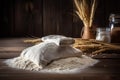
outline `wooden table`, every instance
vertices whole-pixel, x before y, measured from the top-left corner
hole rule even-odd
[[[76,73],[68,74],[61,74],[47,73],[43,73],[31,71],[21,70],[11,68],[4,64],[3,61],[9,58],[13,58],[14,57],[19,56],[20,52],[25,48],[32,45],[32,44],[25,43],[22,41],[29,38],[7,38],[5,39],[0,39],[0,80],[120,80],[120,55],[118,52],[117,54],[115,53],[111,54],[111,53],[104,54],[106,53],[96,56],[95,58],[99,60],[100,62],[93,66],[85,69],[80,72]]]

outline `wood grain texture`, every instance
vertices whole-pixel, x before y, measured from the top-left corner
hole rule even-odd
[[[47,73],[43,73],[31,71],[20,70],[16,69],[10,68],[4,64],[2,63],[1,62],[5,60],[0,60],[0,78],[2,80],[22,80],[20,79],[25,80],[27,79],[32,80],[38,79],[47,80],[57,80],[55,79],[60,80],[97,80],[95,79],[100,80],[119,80],[120,78],[119,79],[120,73],[120,68],[119,70],[120,65],[118,64],[120,60],[116,60],[108,59],[110,60],[103,59],[101,60],[100,61],[100,62],[94,66],[87,68],[83,70],[81,71],[83,72],[79,72],[78,70],[78,73],[66,74],[61,74],[51,73],[53,74]]]
[[[28,36],[35,36],[39,37],[51,34],[60,34],[68,36],[77,37],[81,37],[80,33],[83,26],[83,25],[79,18],[78,20],[78,16],[76,16],[74,12],[75,8],[73,1],[74,0],[1,0],[0,3],[0,11],[1,9],[0,18],[0,37],[9,37]],[[113,0],[99,0],[97,10],[96,10],[94,22],[95,26],[102,27],[108,27],[109,25],[109,15],[112,13],[120,13],[120,5],[119,7],[120,0],[115,1]]]
[[[0,43],[5,43],[1,45],[0,46],[0,47],[9,48],[7,49],[3,49],[5,50],[0,49],[0,80],[28,80],[26,79],[31,80],[120,80],[120,63],[119,65],[120,61],[120,55],[119,53],[115,54],[116,53],[110,54],[112,53],[102,54],[95,57],[95,58],[99,60],[99,62],[93,66],[92,66],[81,71],[79,71],[76,73],[65,74],[49,73],[44,73],[32,71],[23,70],[11,68],[7,66],[7,65],[3,63],[3,61],[9,58],[17,57],[20,53],[21,50],[22,52],[22,49],[26,47],[31,46],[31,44],[25,43],[24,44],[23,40],[27,40],[31,38],[8,38],[6,39],[2,39],[1,38]],[[16,44],[16,49],[15,47]],[[12,51],[13,48],[13,53]]]

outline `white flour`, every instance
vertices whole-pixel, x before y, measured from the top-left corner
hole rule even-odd
[[[96,60],[91,58],[84,55],[83,56],[81,51],[77,49],[72,47],[71,44],[73,44],[74,40],[72,38],[68,38],[63,36],[55,35],[51,35],[42,38],[44,42],[41,43],[33,46],[31,47],[29,47],[22,51],[21,55],[18,57],[4,61],[7,65],[13,68],[29,70],[42,72],[46,72],[63,73],[67,73],[79,71],[83,69],[93,65],[99,61]],[[51,62],[52,61],[54,62]]]
[[[92,66],[98,62],[98,60],[93,59],[84,55],[81,56],[83,57],[74,57],[62,59],[54,61],[50,64],[44,68],[42,69],[41,70],[41,66],[38,66],[32,62],[28,60],[23,59],[25,58],[19,57],[15,58],[6,60],[5,63],[9,66],[13,68],[22,69],[36,71],[43,72],[58,73],[68,73],[73,72],[71,73],[79,72],[84,69],[90,66]]]

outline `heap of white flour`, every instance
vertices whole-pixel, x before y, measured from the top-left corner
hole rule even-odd
[[[29,60],[25,60],[24,58],[19,57],[11,59],[6,60],[5,63],[9,66],[13,68],[22,69],[36,71],[44,72],[57,73],[67,73],[74,72],[72,73],[79,72],[84,69],[88,67],[92,66],[98,62],[98,60],[93,59],[84,55],[81,56],[83,57],[74,57],[62,59],[54,61],[50,64],[44,68],[42,70],[40,66],[38,66]]]
[[[47,43],[44,44],[44,43],[36,45],[32,47],[28,48],[24,50],[23,51],[20,56],[12,59],[7,59],[9,60],[4,61],[8,66],[13,68],[29,70],[43,72],[50,72],[61,73],[65,73],[76,72],[82,70],[87,67],[92,66],[98,62],[98,60],[94,59],[93,59],[90,57],[84,55],[80,55],[82,54],[80,50],[75,49],[70,46],[64,46],[61,48],[59,44],[61,42],[59,41],[62,41],[62,45],[66,44],[68,45],[69,43],[73,42],[73,41],[69,41],[69,40],[69,39],[62,39],[67,37],[62,36],[58,36],[59,35],[55,36],[52,36],[52,38],[57,38],[57,41],[55,41],[56,44],[55,45],[53,40],[47,40]],[[43,39],[47,38],[48,37],[44,37]],[[48,38],[50,37],[51,38],[49,35]],[[65,41],[66,41],[67,41],[66,43]],[[56,42],[60,42],[58,43]],[[73,39],[70,39],[71,40]],[[51,41],[53,42],[50,42]]]

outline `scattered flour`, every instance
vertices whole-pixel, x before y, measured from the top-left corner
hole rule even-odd
[[[74,40],[71,38],[63,36],[57,35],[52,35],[41,38],[45,41],[41,43],[31,47],[26,48],[28,49],[23,50],[20,56],[12,59],[9,59],[3,62],[5,63],[10,67],[20,69],[30,70],[34,71],[45,72],[63,73],[67,73],[81,71],[83,69],[93,65],[99,61],[95,59],[93,59],[90,57],[84,55],[83,56],[81,51],[77,49],[72,47],[71,44],[73,44]],[[54,62],[51,62],[52,61]]]
[[[93,59],[90,57],[83,55],[80,57],[73,57],[62,59],[57,60],[52,62],[52,63],[48,65],[44,68],[42,70],[41,66],[39,66],[35,64],[29,60],[24,59],[23,57],[19,57],[11,59],[9,59],[5,61],[4,61],[8,66],[13,68],[22,69],[36,71],[42,72],[57,73],[70,73],[70,72],[74,73],[79,71],[79,72],[84,69],[90,66],[92,66],[98,62],[98,60],[94,59]]]

